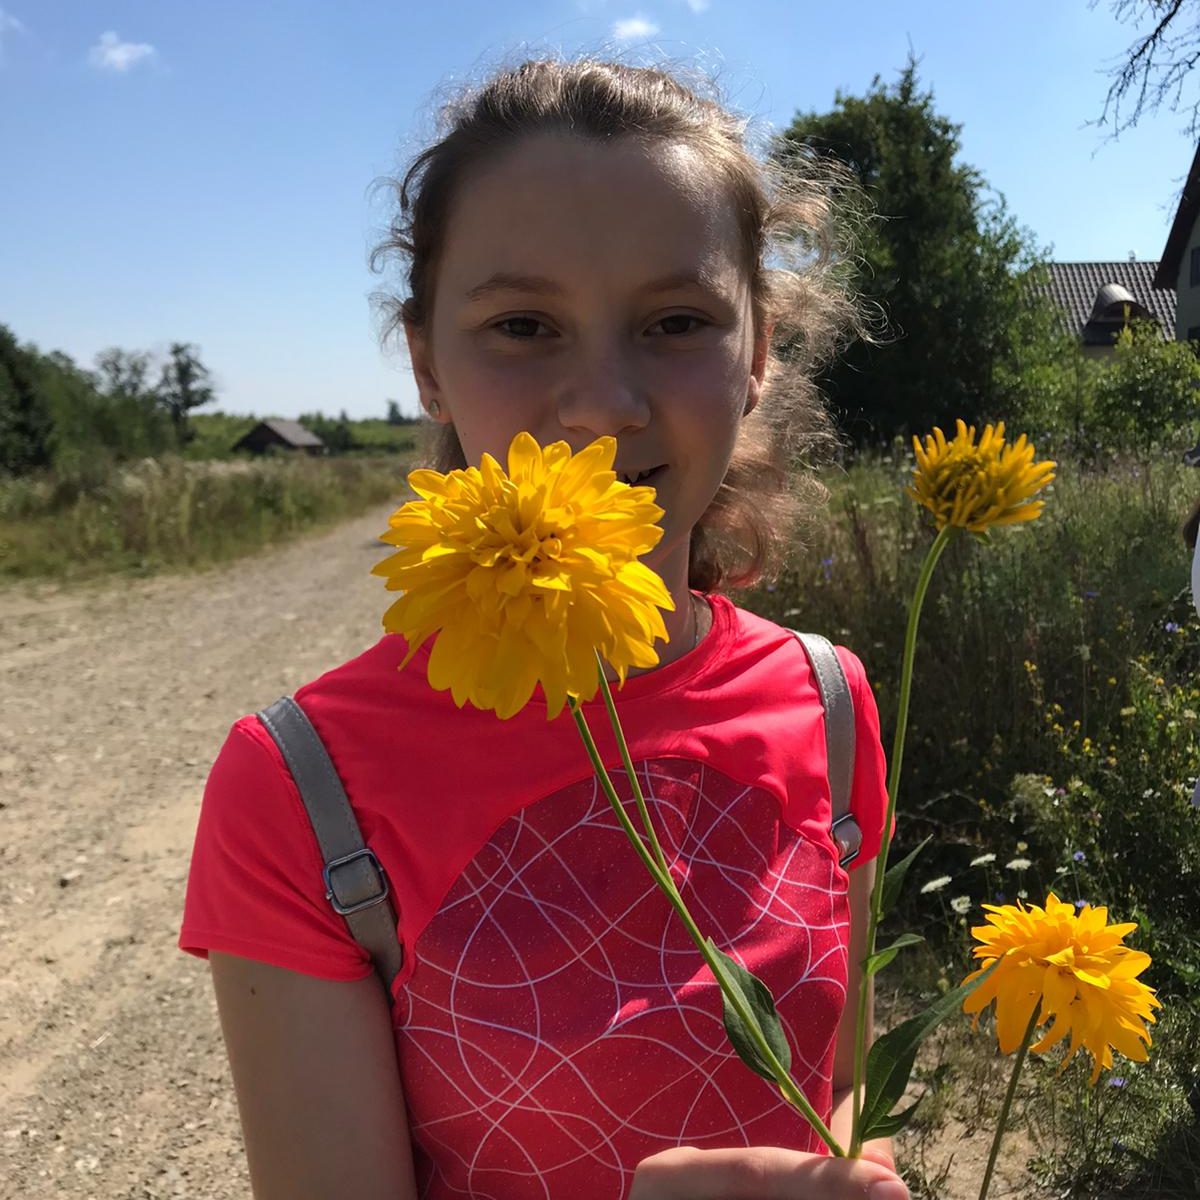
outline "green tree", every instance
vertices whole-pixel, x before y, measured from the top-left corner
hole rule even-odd
[[[1200,364],[1193,345],[1165,340],[1156,322],[1132,320],[1120,332],[1112,351],[1099,356],[1087,356],[1080,342],[1052,326],[1028,330],[1026,340],[1003,382],[1010,394],[1011,415],[1018,429],[1029,433],[1041,456],[1068,457],[1077,462],[1093,464],[1126,450],[1144,455],[1156,446],[1175,451],[1192,442],[1200,419]]]
[[[123,395],[132,397],[155,396],[153,387],[149,381],[152,364],[150,355],[144,352],[129,352],[114,346],[99,353],[95,361],[95,374],[99,390],[106,395]]]
[[[836,93],[833,111],[799,113],[775,142],[774,153],[782,162],[829,155],[848,165],[879,217],[862,225],[855,285],[860,295],[883,310],[890,330],[876,345],[857,342],[827,373],[826,391],[843,431],[858,445],[890,443],[894,437],[925,432],[935,424],[952,430],[956,416],[971,422],[1002,416],[1007,396],[998,379],[1002,363],[1011,359],[1020,341],[1022,316],[1035,301],[1022,276],[1039,261],[1030,238],[1007,213],[1003,197],[992,193],[977,170],[958,161],[961,128],[935,111],[932,92],[920,88],[915,60],[911,59],[895,85],[888,87],[876,76],[865,98]]]
[[[51,463],[53,420],[40,383],[39,356],[33,347],[21,347],[7,326],[0,325],[0,471],[18,475]]]
[[[1185,342],[1165,341],[1156,322],[1136,320],[1125,325],[1118,337],[1110,365],[1096,374],[1093,407],[1093,427],[1104,444],[1145,452],[1156,444],[1167,444],[1188,438],[1194,432],[1200,391],[1200,364],[1191,345]]]
[[[1049,272],[1043,265],[1030,269],[1024,278],[1029,291],[1027,303],[1014,320],[1012,351],[998,362],[994,381],[1004,419],[1014,433],[1025,432],[1034,441],[1040,457],[1050,453],[1091,457],[1095,440],[1090,427],[1093,406],[1094,376],[1101,369],[1096,360],[1086,356],[1079,338],[1067,333],[1060,310],[1048,301]]]
[[[386,421],[388,425],[395,426],[402,425],[406,423],[397,401],[390,399],[387,403],[387,410]]]
[[[298,419],[300,424],[320,438],[329,453],[334,454],[344,453],[357,448],[352,424],[344,408],[337,418],[328,417],[321,413],[301,414]]]
[[[211,372],[199,361],[198,349],[187,343],[173,343],[170,348],[168,361],[163,365],[157,391],[159,402],[168,412],[175,430],[178,444],[182,446],[193,437],[187,421],[189,410],[208,404],[214,399],[215,391],[209,381]]]

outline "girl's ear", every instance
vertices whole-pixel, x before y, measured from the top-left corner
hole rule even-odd
[[[404,327],[414,378],[417,384],[421,405],[432,419],[444,423],[450,419],[442,399],[433,368],[432,357],[427,337],[416,325],[406,321]]]
[[[755,341],[754,353],[743,412],[743,416],[747,416],[758,406],[761,396],[774,325],[772,324],[765,327]]]

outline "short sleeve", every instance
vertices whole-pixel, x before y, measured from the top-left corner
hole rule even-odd
[[[863,665],[856,654],[839,645],[835,650],[843,666],[854,702],[855,722],[855,760],[850,803],[850,809],[863,833],[860,853],[848,866],[852,870],[875,859],[879,853],[888,804],[886,759],[882,744],[877,704]]]
[[[327,979],[352,981],[371,973],[370,956],[357,944],[345,923],[325,899],[320,849],[298,793],[276,746],[256,718],[247,716],[233,725],[206,782],[189,873],[178,949],[206,959],[210,950],[238,955]]]

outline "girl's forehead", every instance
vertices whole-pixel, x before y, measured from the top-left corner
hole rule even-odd
[[[739,290],[743,241],[727,186],[696,149],[677,143],[644,145],[628,137],[607,144],[566,135],[540,135],[515,145],[462,181],[449,216],[440,273],[450,301],[457,303],[490,275],[524,273],[562,279],[565,287],[580,273],[588,279],[628,277],[631,271],[650,279],[689,271],[722,282],[728,290]]]

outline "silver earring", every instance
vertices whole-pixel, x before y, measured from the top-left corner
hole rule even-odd
[[[435,398],[429,402],[428,409],[431,416],[435,418],[439,416],[441,409],[440,404]]]

